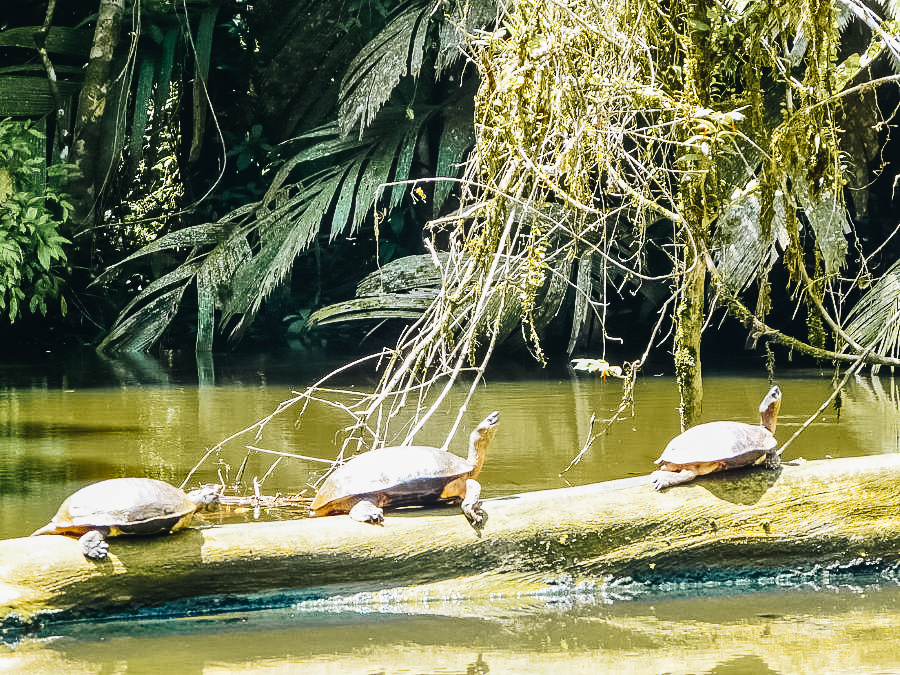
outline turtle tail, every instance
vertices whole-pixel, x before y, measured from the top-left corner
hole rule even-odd
[[[52,521],[44,526],[33,532],[30,536],[34,536],[48,534],[54,534],[58,532],[56,526]]]

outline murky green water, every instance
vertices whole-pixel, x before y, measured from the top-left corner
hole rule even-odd
[[[807,576],[786,582],[710,588],[634,589],[619,594],[594,591],[520,600],[433,606],[370,607],[337,603],[325,609],[316,605],[206,617],[77,624],[51,629],[47,637],[0,649],[0,672],[298,672],[418,673],[593,672],[751,673],[900,672],[899,585],[894,570],[872,570],[824,579],[812,569]],[[143,359],[107,362],[87,354],[67,359],[45,358],[0,367],[0,538],[24,536],[46,522],[66,495],[87,483],[116,476],[147,475],[179,484],[208,448],[272,412],[293,390],[304,388],[333,365],[304,359],[220,359],[199,369],[193,361]],[[619,406],[621,383],[559,369],[519,375],[504,371],[493,374],[466,412],[466,431],[492,409],[501,410],[501,425],[481,477],[484,497],[614,479],[648,472],[664,444],[678,431],[677,398],[671,379],[646,372],[637,385],[635,405],[629,416],[596,441],[579,466],[559,476],[589,435],[591,414],[605,420]],[[900,451],[900,417],[896,384],[889,376],[867,377],[849,383],[840,416],[829,408],[790,449],[785,457],[826,458]],[[247,452],[243,445],[328,458],[337,453],[337,433],[348,419],[324,407],[306,413],[299,428],[291,412],[266,426],[262,439],[245,438],[229,445],[218,468],[233,476],[246,455],[245,481],[269,473],[274,456]],[[707,375],[704,418],[756,421],[755,409],[768,387],[765,379]],[[830,392],[828,375],[788,373],[778,380],[785,394],[777,436],[786,440]],[[303,490],[313,462],[282,461],[263,482],[266,494]],[[440,444],[463,397],[456,395],[416,440],[424,444]],[[284,512],[247,512],[240,519],[286,517]],[[358,372],[352,378],[357,387],[371,386],[372,373]],[[206,463],[197,479],[216,480],[216,464]],[[459,433],[450,448],[463,454],[466,433]]]

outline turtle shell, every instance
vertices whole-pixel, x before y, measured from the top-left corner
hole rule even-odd
[[[671,440],[656,463],[686,464],[707,462],[736,461],[746,458],[749,463],[775,447],[777,443],[773,434],[763,426],[731,421],[718,421],[701,424],[690,428]]]
[[[355,501],[362,497],[371,499],[381,506],[395,507],[412,504],[423,504],[452,499],[460,494],[445,494],[445,488],[452,482],[469,474],[474,467],[466,460],[449,452],[426,446],[399,446],[371,450],[355,457],[334,471],[318,490],[310,511],[317,516],[348,511]]]
[[[89,485],[77,491],[65,500],[49,524],[33,534],[82,534],[94,528],[109,528],[111,534],[150,534],[175,530],[188,524],[197,507],[183,491],[166,482],[147,478],[117,478],[103,481]]]

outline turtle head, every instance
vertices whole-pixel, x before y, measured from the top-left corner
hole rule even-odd
[[[201,511],[208,510],[214,510],[220,502],[219,485],[205,485],[200,488],[187,493],[187,498],[192,502],[197,505],[197,509]]]
[[[779,387],[775,384],[769,391],[761,403],[759,408],[761,425],[774,434],[777,422],[777,418],[780,408],[782,398],[782,394]]]
[[[469,444],[468,462],[474,466],[470,476],[473,480],[479,474],[484,463],[487,450],[494,435],[499,421],[499,411],[494,411],[481,422],[470,435]]]

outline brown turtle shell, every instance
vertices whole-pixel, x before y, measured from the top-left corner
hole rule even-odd
[[[671,466],[722,462],[728,469],[754,463],[774,449],[777,444],[774,434],[781,403],[782,393],[777,385],[771,388],[759,406],[760,424],[756,425],[732,421],[718,421],[701,424],[688,429],[670,441],[656,463]]]
[[[460,496],[460,491],[454,489],[454,484],[469,475],[475,467],[466,460],[449,452],[426,446],[399,446],[371,450],[355,457],[333,472],[321,486],[311,507],[311,512],[316,516],[346,512],[363,497],[383,508],[450,501]]]
[[[97,528],[109,528],[111,534],[151,534],[176,530],[187,525],[198,506],[182,491],[166,482],[148,478],[116,478],[95,483],[78,490],[65,500],[49,524],[37,530],[34,534],[71,534],[80,535]]]

